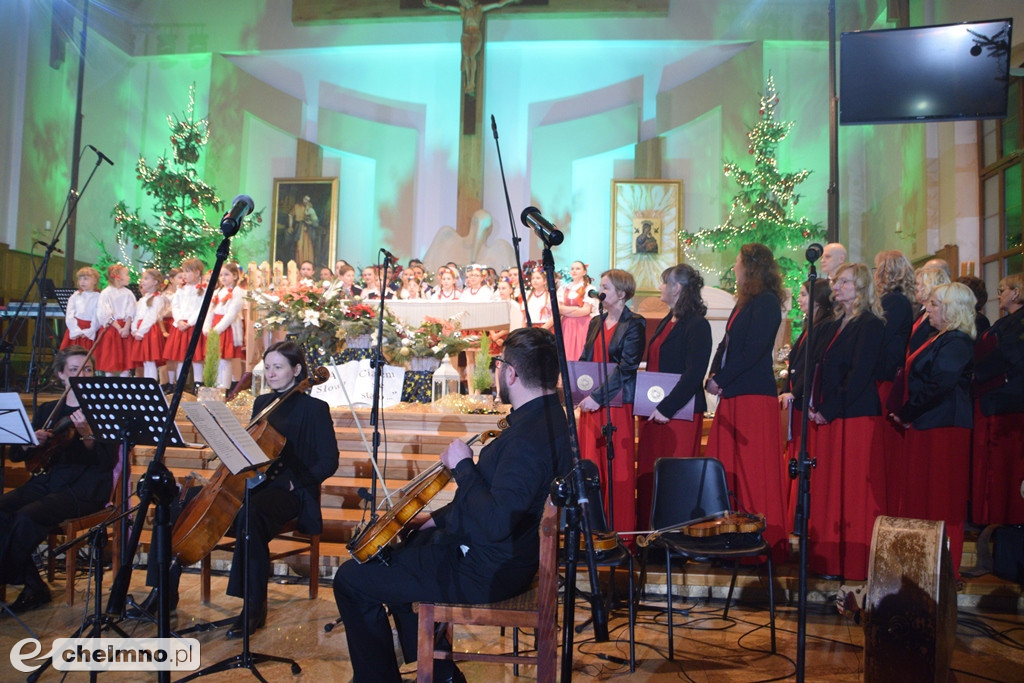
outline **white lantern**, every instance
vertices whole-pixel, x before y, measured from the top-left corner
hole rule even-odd
[[[459,395],[460,377],[458,371],[454,368],[450,362],[449,357],[445,355],[439,367],[433,372],[432,379],[432,401],[436,402],[443,397],[450,394]]]

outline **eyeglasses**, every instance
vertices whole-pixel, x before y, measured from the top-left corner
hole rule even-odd
[[[856,279],[844,278],[840,278],[835,281],[835,285],[842,285],[847,284],[856,283]]]

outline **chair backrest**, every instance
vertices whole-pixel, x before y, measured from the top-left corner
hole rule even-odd
[[[714,458],[660,458],[654,464],[654,490],[650,521],[650,529],[660,529],[731,510],[725,471],[720,461]]]
[[[546,500],[539,528],[540,553],[538,571],[538,610],[541,614],[541,624],[545,624],[548,619],[554,624],[557,620],[559,548],[559,527],[560,507],[555,505],[549,496]]]
[[[589,502],[589,518],[591,531],[595,533],[604,533],[610,530],[605,513],[599,469],[593,461],[581,459],[580,464],[583,477],[586,497]],[[563,507],[561,518],[561,528],[565,528],[565,511]]]

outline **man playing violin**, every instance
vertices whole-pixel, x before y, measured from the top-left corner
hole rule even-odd
[[[65,400],[40,404],[32,422],[40,446],[13,452],[11,460],[24,460],[49,446],[57,446],[44,470],[16,489],[0,497],[0,584],[24,584],[24,590],[9,607],[20,614],[51,602],[50,590],[40,577],[32,557],[34,551],[54,526],[67,519],[83,516],[102,509],[110,499],[116,454],[114,450],[97,443],[81,410],[76,395],[70,388],[70,379],[75,376],[92,377],[94,366],[85,348],[72,345],[60,351],[54,361],[56,376],[63,382],[66,392]],[[53,431],[41,428],[49,422]]]
[[[453,502],[429,514],[418,515],[410,525],[418,530],[403,546],[393,549],[388,565],[372,560],[362,565],[352,560],[341,565],[334,578],[334,593],[344,623],[355,682],[401,681],[385,604],[394,618],[406,662],[415,660],[417,623],[411,608],[412,602],[431,601],[478,604],[506,599],[524,591],[531,583],[539,563],[538,527],[552,480],[568,472],[571,460],[566,415],[557,397],[558,363],[554,336],[543,328],[524,328],[510,332],[497,363],[502,401],[512,404],[508,429],[482,449],[475,464],[469,447],[462,440],[453,441],[440,457],[458,485]],[[435,662],[434,680],[465,680],[451,661]]]

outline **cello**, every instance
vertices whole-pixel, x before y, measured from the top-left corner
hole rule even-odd
[[[210,553],[226,532],[234,520],[243,503],[247,479],[256,474],[253,469],[233,475],[222,462],[210,480],[202,489],[182,510],[172,530],[172,553],[182,565],[194,564]],[[293,394],[306,391],[312,386],[326,382],[330,375],[326,367],[317,367],[310,376],[298,383],[282,396],[277,398],[252,419],[246,429],[267,457],[273,461],[279,456],[286,443],[285,437],[270,425],[267,418]]]

